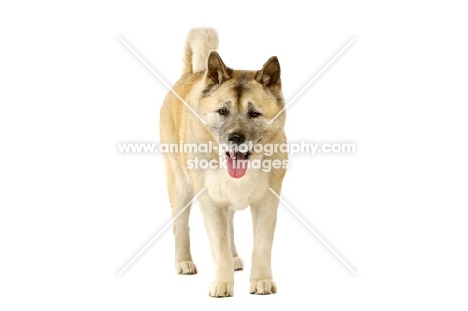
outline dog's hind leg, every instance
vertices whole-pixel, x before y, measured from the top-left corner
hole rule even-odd
[[[230,244],[230,248],[233,259],[233,263],[234,269],[235,271],[239,270],[243,270],[244,265],[243,261],[238,255],[235,244],[234,239],[234,224],[233,222],[235,211],[231,209],[229,211],[229,226]]]
[[[175,268],[177,273],[182,274],[194,274],[198,272],[192,259],[190,247],[189,220],[191,206],[189,206],[173,221],[173,231],[175,238]],[[175,217],[192,199],[194,195],[192,186],[184,177],[176,163],[171,163],[171,169],[168,169],[166,174],[169,194],[172,210],[172,216]]]

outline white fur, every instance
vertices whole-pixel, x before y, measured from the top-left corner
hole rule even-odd
[[[258,184],[267,184],[268,175],[259,170],[248,169],[245,176],[239,179],[234,179],[227,174],[226,169],[216,169],[214,170],[209,170],[205,172],[205,186],[211,198],[216,202],[223,203],[228,202],[230,208],[234,210],[242,210],[248,207],[249,203],[249,199],[258,194],[253,192],[258,188]]]
[[[215,51],[218,49],[218,45],[219,41],[217,31],[213,28],[194,28],[189,31],[185,47],[184,66],[184,73],[191,72],[193,73],[203,71],[206,66],[208,56],[211,51]]]

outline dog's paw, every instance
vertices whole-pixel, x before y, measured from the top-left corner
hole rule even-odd
[[[182,274],[195,274],[197,273],[197,269],[195,264],[191,261],[180,261],[182,262],[177,262],[175,268],[177,273]]]
[[[250,289],[250,293],[252,294],[265,295],[269,294],[276,293],[277,289],[276,285],[273,281],[272,279],[261,279],[255,280],[251,280]]]
[[[233,257],[233,261],[234,271],[243,270],[244,266],[244,262],[243,261],[240,257],[236,256],[237,257]]]
[[[233,295],[233,282],[213,282],[210,287],[209,296],[214,297],[232,297]]]

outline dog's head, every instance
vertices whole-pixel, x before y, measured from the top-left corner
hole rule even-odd
[[[285,121],[285,113],[280,114],[270,125],[271,120],[277,116],[284,106],[284,99],[282,93],[280,74],[280,66],[277,57],[272,57],[264,64],[262,69],[257,71],[233,70],[224,64],[217,52],[210,53],[204,75],[204,87],[200,102],[200,106],[214,140],[220,144],[230,146],[226,154],[228,162],[228,171],[232,178],[241,178],[245,173],[245,169],[236,169],[236,164],[243,164],[253,152],[252,145],[275,141],[275,135],[281,135]]]

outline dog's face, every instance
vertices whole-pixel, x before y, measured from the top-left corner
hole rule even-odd
[[[272,57],[266,62],[261,70],[255,71],[233,70],[225,66],[217,52],[211,52],[205,74],[205,86],[200,103],[200,107],[203,111],[207,125],[214,141],[230,147],[226,154],[228,160],[247,160],[253,151],[252,146],[259,143],[268,143],[284,128],[285,116],[283,112],[272,124],[268,124],[281,110],[285,106],[281,88],[280,71],[279,63],[277,57]],[[238,174],[243,176],[246,171],[239,171]],[[246,145],[241,147],[241,143]]]

